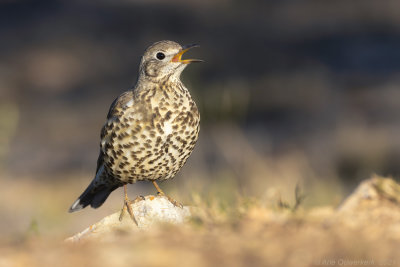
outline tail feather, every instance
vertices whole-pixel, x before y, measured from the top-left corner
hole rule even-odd
[[[113,191],[119,187],[118,185],[109,185],[103,184],[97,185],[95,188],[94,183],[94,181],[92,181],[87,188],[81,195],[71,206],[69,210],[70,213],[73,212],[80,210],[84,208],[89,205],[93,208],[97,208],[101,206],[103,204],[110,194]]]

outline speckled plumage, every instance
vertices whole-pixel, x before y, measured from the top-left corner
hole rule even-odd
[[[197,108],[189,92],[180,80],[180,74],[187,65],[198,60],[182,60],[181,56],[187,49],[172,41],[162,41],[154,44],[146,50],[141,62],[137,84],[133,89],[123,93],[113,102],[108,113],[106,122],[101,131],[100,153],[98,158],[95,178],[86,190],[70,208],[70,212],[78,210],[90,205],[95,208],[99,207],[113,190],[126,184],[138,181],[160,181],[173,178],[182,167],[190,155],[198,139],[200,116]],[[165,57],[161,60],[157,58],[158,53],[163,53]]]

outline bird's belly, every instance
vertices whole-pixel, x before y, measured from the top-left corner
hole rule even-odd
[[[132,124],[134,127],[128,127],[117,132],[113,142],[114,152],[110,151],[106,154],[113,159],[110,167],[114,177],[125,183],[133,183],[139,180],[162,180],[172,178],[182,167],[191,153],[194,147],[198,137],[199,127],[199,118],[191,116],[188,120],[186,112],[173,116],[168,120],[155,120],[145,123],[139,120]]]

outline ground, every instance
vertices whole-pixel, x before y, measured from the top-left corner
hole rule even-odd
[[[64,224],[71,225],[71,219],[59,224],[60,230],[54,230],[54,225],[47,230],[34,220],[24,234],[15,234],[3,239],[0,248],[0,266],[165,266],[248,266],[400,266],[400,256],[397,250],[400,244],[400,186],[390,178],[374,177],[360,184],[355,191],[338,206],[322,206],[303,209],[301,188],[296,190],[296,202],[286,202],[281,199],[275,202],[239,197],[227,207],[218,196],[205,200],[199,195],[193,196],[191,205],[195,207],[193,216],[187,224],[179,225],[161,224],[146,230],[132,232],[114,231],[104,240],[90,239],[71,244],[63,241],[73,231]]]

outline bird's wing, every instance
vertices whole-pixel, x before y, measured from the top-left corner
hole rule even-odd
[[[104,171],[106,166],[104,164],[107,159],[105,156],[105,148],[108,146],[112,146],[112,140],[115,136],[115,127],[117,127],[120,118],[123,113],[126,106],[133,105],[133,91],[129,91],[122,94],[116,99],[112,103],[107,116],[107,120],[101,131],[101,139],[99,156],[97,162],[96,175],[92,182],[76,201],[75,201],[68,212],[73,212],[81,209],[89,205],[96,208],[102,205],[112,191],[123,184],[117,182],[113,177],[109,177],[108,172]]]
[[[115,124],[113,122],[117,120],[121,115],[125,106],[130,102],[128,101],[133,101],[133,91],[128,91],[123,93],[113,101],[108,112],[107,119],[106,123],[104,125],[101,130],[100,140],[100,151],[97,163],[96,174],[104,162],[104,148],[109,142],[111,138],[113,133],[113,129]]]
[[[131,101],[133,101],[133,91],[131,90],[123,93],[113,101],[111,105],[107,116],[107,120],[111,119],[116,116],[118,116],[124,107]]]
[[[104,159],[104,152],[103,154],[102,149],[100,149],[100,151],[97,162],[96,173],[98,172],[99,168],[103,165]]]

